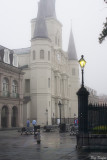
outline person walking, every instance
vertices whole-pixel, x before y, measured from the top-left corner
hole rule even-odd
[[[37,125],[37,121],[35,119],[34,121],[33,119],[32,124],[34,128],[34,136],[37,130],[36,125]]]
[[[30,127],[30,120],[28,118],[26,123],[27,127]]]

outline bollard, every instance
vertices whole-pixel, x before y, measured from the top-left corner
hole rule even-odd
[[[37,144],[40,144],[41,140],[40,129],[37,129]]]

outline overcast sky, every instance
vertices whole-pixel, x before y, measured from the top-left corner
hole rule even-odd
[[[107,40],[106,40],[101,44],[98,43],[98,37],[101,31],[103,26],[103,22],[105,22],[105,19],[107,15],[107,4],[105,4],[103,0],[56,0],[56,9],[57,19],[62,23],[63,27],[63,47],[64,51],[67,51],[70,31],[71,27],[71,23],[72,23],[72,27],[78,59],[80,59],[81,55],[83,54],[87,63],[85,69],[85,85],[89,86],[91,88],[95,89],[98,93],[102,93],[107,94]],[[30,47],[30,42],[31,28],[30,23],[31,19],[35,18],[37,14],[38,6],[38,1],[40,0],[0,0],[0,45],[2,45],[10,49],[12,49]],[[80,80],[81,78],[81,73],[80,75]]]

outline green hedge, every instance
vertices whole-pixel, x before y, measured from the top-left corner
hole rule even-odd
[[[107,126],[105,125],[101,125],[103,126],[97,126],[93,128],[92,132],[95,134],[107,134]]]

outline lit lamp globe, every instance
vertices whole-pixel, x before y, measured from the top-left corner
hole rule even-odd
[[[78,61],[80,65],[82,73],[82,87],[84,87],[84,79],[83,75],[84,73],[84,69],[86,62],[84,59],[84,56],[82,55],[80,60]]]
[[[80,61],[79,59],[79,63],[82,70],[85,66],[86,62],[84,59],[84,56],[82,54]]]

